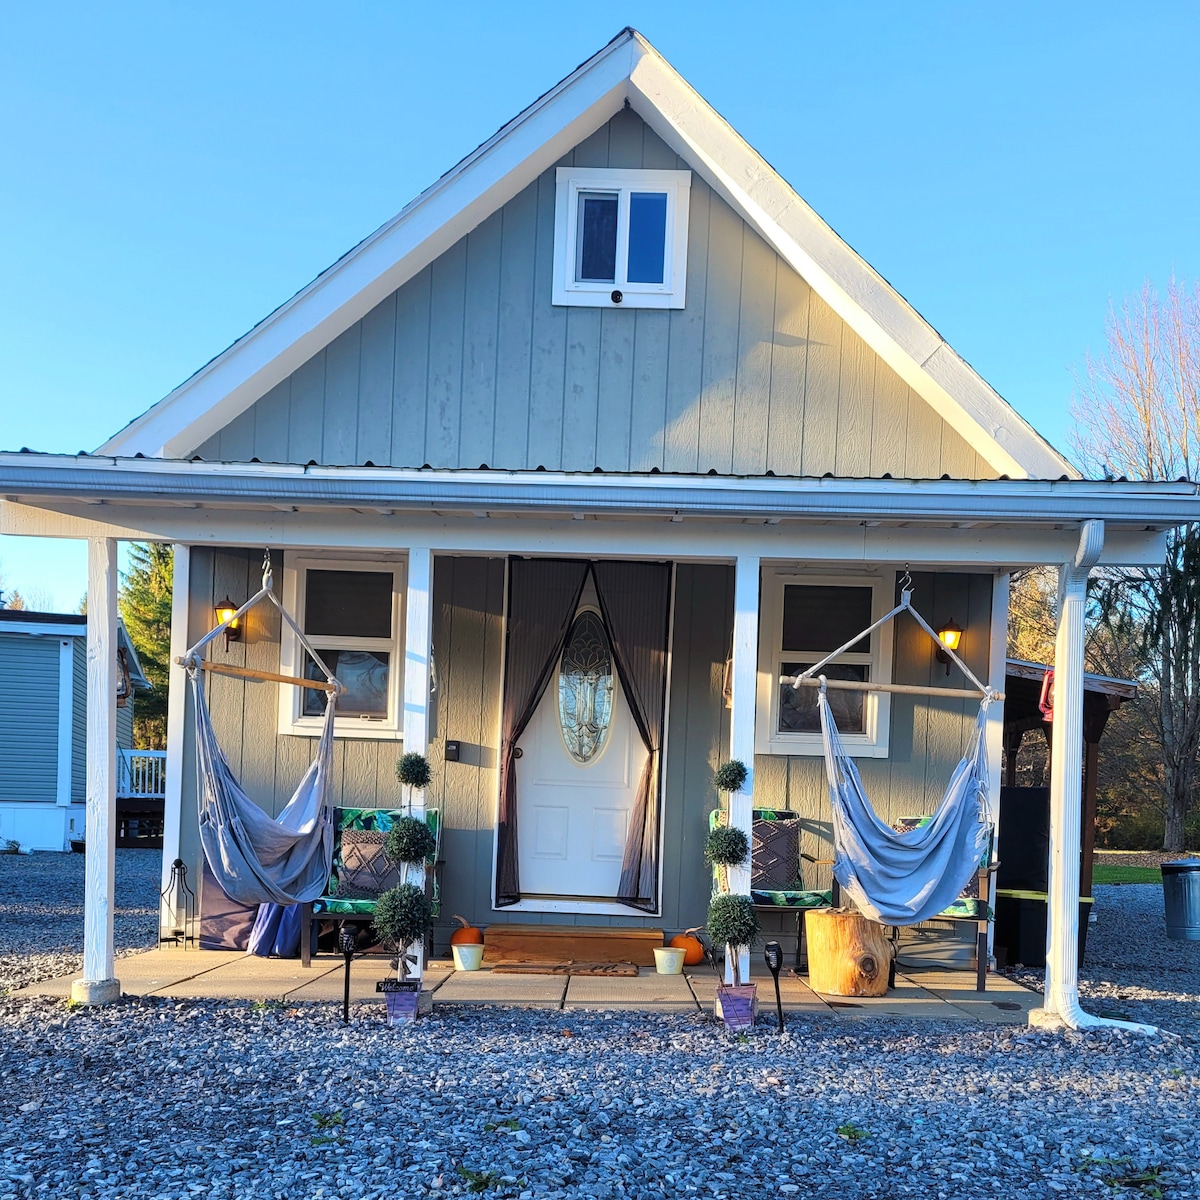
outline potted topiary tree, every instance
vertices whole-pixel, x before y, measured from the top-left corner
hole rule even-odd
[[[380,985],[386,996],[389,1024],[415,1019],[420,996],[420,979],[409,980],[406,951],[412,943],[423,942],[432,925],[432,904],[421,887],[405,882],[382,893],[376,902],[373,920],[376,931],[385,945],[397,955],[398,981],[383,981],[393,987]]]
[[[740,1032],[752,1027],[756,1014],[756,984],[740,979],[739,951],[753,946],[759,934],[759,924],[750,895],[724,893],[713,896],[709,908],[706,930],[712,946],[725,945],[727,958],[731,965],[733,985],[718,984],[717,997],[723,1019],[729,1030]]]
[[[407,752],[399,758],[396,765],[396,776],[398,781],[405,789],[404,803],[407,810],[412,808],[412,791],[425,789],[431,781],[431,769],[428,761],[424,755],[417,752]]]
[[[401,869],[401,883],[409,882],[411,868],[424,863],[436,851],[436,838],[423,818],[412,816],[404,816],[395,821],[384,840],[384,855],[390,863]]]

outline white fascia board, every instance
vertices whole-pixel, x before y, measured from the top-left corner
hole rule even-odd
[[[350,507],[364,506],[422,510],[492,509],[522,512],[560,508],[591,513],[627,512],[631,515],[669,511],[753,519],[756,515],[814,519],[975,520],[1038,522],[1100,518],[1121,523],[1177,524],[1200,519],[1200,490],[1195,483],[1022,480],[938,480],[751,477],[349,467],[195,462],[13,453],[0,455],[0,494],[35,503],[52,498],[104,504],[148,502]]]
[[[5,620],[0,616],[0,633],[14,633],[43,636],[82,638],[86,637],[86,625],[64,625],[49,623],[30,623],[18,621]]]
[[[632,55],[642,52],[634,36],[620,37],[532,105],[330,268],[184,383],[104,444],[97,453],[177,458],[190,453],[517,194],[614,115],[624,105]]]
[[[745,220],[752,225],[834,310],[998,472],[1014,478],[1079,478],[1079,472],[1024,421],[865,260],[840,238],[733,128],[657,53],[641,54],[630,78],[631,105],[667,144],[690,163]]]

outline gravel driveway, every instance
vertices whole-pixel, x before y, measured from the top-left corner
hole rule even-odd
[[[378,1005],[360,1005],[349,1028],[341,1026],[335,1006],[129,1000],[98,1010],[68,1010],[60,1001],[8,999],[0,1009],[0,1197],[281,1198],[485,1195],[489,1197],[817,1197],[821,1198],[1138,1197],[1192,1198],[1200,1194],[1200,1038],[1190,1017],[1182,1034],[1149,1039],[1112,1032],[1054,1035],[1019,1027],[794,1017],[784,1040],[764,1025],[740,1039],[703,1016],[446,1009],[406,1030],[386,1028]],[[1175,967],[1181,942],[1154,949],[1152,889],[1102,889],[1091,987],[1154,993],[1119,1002],[1135,1017],[1178,1010],[1168,997],[1188,990],[1188,1012],[1195,1015],[1197,976]]]

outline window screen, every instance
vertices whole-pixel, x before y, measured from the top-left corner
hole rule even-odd
[[[633,192],[630,198],[628,262],[627,278],[628,282],[659,284],[664,283],[668,194],[664,192]]]
[[[872,588],[812,585],[789,585],[784,587],[783,606],[782,650],[786,651],[833,651],[870,625],[872,621]],[[864,639],[852,647],[856,653],[870,653],[872,639]]]
[[[592,193],[580,192],[579,197],[579,219],[577,235],[577,264],[576,279],[580,282],[614,282],[616,275],[616,253],[618,210],[618,197],[616,193]]]
[[[320,649],[321,657],[346,690],[335,702],[338,716],[386,718],[388,711],[388,683],[391,654],[381,651]],[[303,716],[321,716],[325,710],[325,693],[306,689],[303,693]],[[305,654],[305,674],[307,678],[320,679],[325,678],[310,657]]]
[[[309,569],[306,575],[305,633],[318,636],[392,638],[392,599],[393,577],[391,572],[321,570]]]
[[[821,728],[818,707],[818,689],[807,687],[793,688],[790,683],[779,683],[780,693],[778,729],[780,733],[820,733]],[[834,719],[841,734],[865,733],[864,704],[866,693],[830,688],[827,694]],[[866,664],[830,664],[821,671],[829,679],[864,681],[869,680],[870,670]],[[793,677],[810,666],[813,662],[786,662],[780,674]]]

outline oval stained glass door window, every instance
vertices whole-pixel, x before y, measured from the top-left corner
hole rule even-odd
[[[599,755],[607,738],[612,718],[613,694],[613,663],[611,647],[600,616],[592,610],[583,610],[574,620],[561,658],[558,685],[559,723],[565,745],[573,760],[581,764],[590,763]]]

